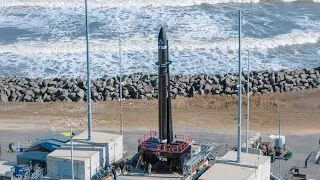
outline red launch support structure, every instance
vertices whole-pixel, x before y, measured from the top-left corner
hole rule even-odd
[[[139,148],[146,150],[149,150],[155,152],[159,152],[178,153],[183,153],[190,145],[192,141],[192,137],[190,136],[178,135],[174,134],[173,138],[173,142],[175,142],[176,143],[166,144],[162,144],[157,141],[158,139],[158,132],[156,131],[150,131],[138,140]]]

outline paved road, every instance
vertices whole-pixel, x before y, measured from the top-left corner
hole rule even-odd
[[[296,135],[290,134],[286,136],[286,142],[287,146],[294,148],[296,153],[293,158],[287,161],[281,161],[281,173],[284,174],[289,169],[293,166],[304,167],[305,160],[314,147],[318,145],[320,137],[320,134]],[[235,132],[207,132],[199,131],[175,130],[176,133],[190,136],[193,136],[196,142],[207,143],[210,142],[215,146],[215,150],[218,156],[222,156],[225,152],[226,148],[231,149],[236,145],[237,138]],[[7,160],[12,161],[16,161],[16,153],[7,153],[6,150],[10,142],[15,142],[16,144],[19,140],[22,144],[29,144],[36,139],[54,133],[50,131],[30,131],[16,130],[14,131],[0,131],[0,142],[2,151],[1,158]],[[128,147],[128,155],[130,156],[134,155],[137,151],[137,140],[146,133],[146,131],[136,130],[126,130],[124,133],[124,142]],[[320,166],[308,164],[308,169],[301,168],[299,172],[307,174],[308,178],[320,180]],[[279,171],[279,161],[274,161],[271,168],[273,172],[278,173]],[[269,141],[274,142],[269,137],[270,134],[262,134],[264,141]],[[118,133],[115,131],[110,131],[105,132]],[[74,132],[77,134],[77,131]]]

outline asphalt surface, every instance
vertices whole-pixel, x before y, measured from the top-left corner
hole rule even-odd
[[[300,168],[300,173],[306,174],[308,179],[313,179],[320,180],[320,166],[314,164],[308,163],[308,168],[303,168],[305,164],[305,160],[313,149],[319,144],[320,134],[309,134],[305,135],[291,134],[286,134],[286,145],[295,149],[295,155],[287,161],[281,160],[282,161],[277,160],[271,164],[271,171],[278,175],[280,169],[281,175],[284,175],[291,167],[296,166]],[[226,148],[231,149],[236,146],[237,138],[235,132],[205,132],[201,131],[179,130],[174,130],[176,134],[179,134],[193,137],[196,143],[204,144],[208,143],[214,145],[214,150],[217,156],[222,156],[226,153]],[[56,132],[49,131],[33,130],[34,131],[13,130],[11,131],[0,131],[0,135],[1,155],[0,159],[7,160],[12,164],[16,163],[16,157],[17,153],[8,153],[6,151],[10,142],[14,142],[16,145],[19,141],[21,145],[26,145],[30,144],[37,139]],[[137,140],[144,135],[148,131],[136,130],[124,130],[124,144],[126,144],[128,149],[127,157],[130,157],[137,153]],[[269,141],[273,142],[273,140],[268,137],[272,134],[262,134],[263,141]],[[110,130],[104,132],[115,133],[119,132]],[[244,136],[242,136],[242,142],[244,142]],[[81,131],[75,131],[76,134]]]

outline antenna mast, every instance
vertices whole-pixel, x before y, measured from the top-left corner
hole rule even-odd
[[[120,71],[119,69],[120,73],[120,134],[123,135],[123,121],[122,106],[122,102],[123,98],[122,93],[122,60],[121,55],[122,51],[121,46],[121,35],[120,14],[118,15],[119,21],[119,25],[118,23],[119,27],[119,62],[120,66],[119,64]]]
[[[250,96],[249,92],[250,88],[249,90],[249,82],[250,74],[249,59],[249,50],[248,52],[248,67],[247,82],[247,106],[246,121],[246,153],[248,153],[248,142],[249,126],[249,94]]]
[[[241,161],[241,110],[242,102],[241,104],[242,87],[242,83],[241,78],[242,74],[241,65],[241,10],[239,10],[239,43],[238,56],[239,60],[238,71],[238,79],[239,84],[238,91],[238,136],[237,153],[237,160],[236,162],[240,163]]]
[[[85,8],[86,32],[86,49],[87,73],[87,94],[88,112],[88,139],[89,141],[92,140],[91,133],[92,135],[92,130],[91,113],[91,87],[90,70],[89,53],[89,34],[88,17],[88,5],[87,0],[85,0]]]

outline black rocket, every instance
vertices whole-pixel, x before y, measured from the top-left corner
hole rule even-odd
[[[158,99],[159,127],[159,137],[160,143],[168,143],[168,144],[172,143],[173,139],[172,124],[171,101],[170,83],[169,76],[169,64],[170,66],[171,62],[169,59],[168,44],[168,42],[164,28],[161,28],[159,33],[158,40],[158,62],[156,63],[158,66]]]

